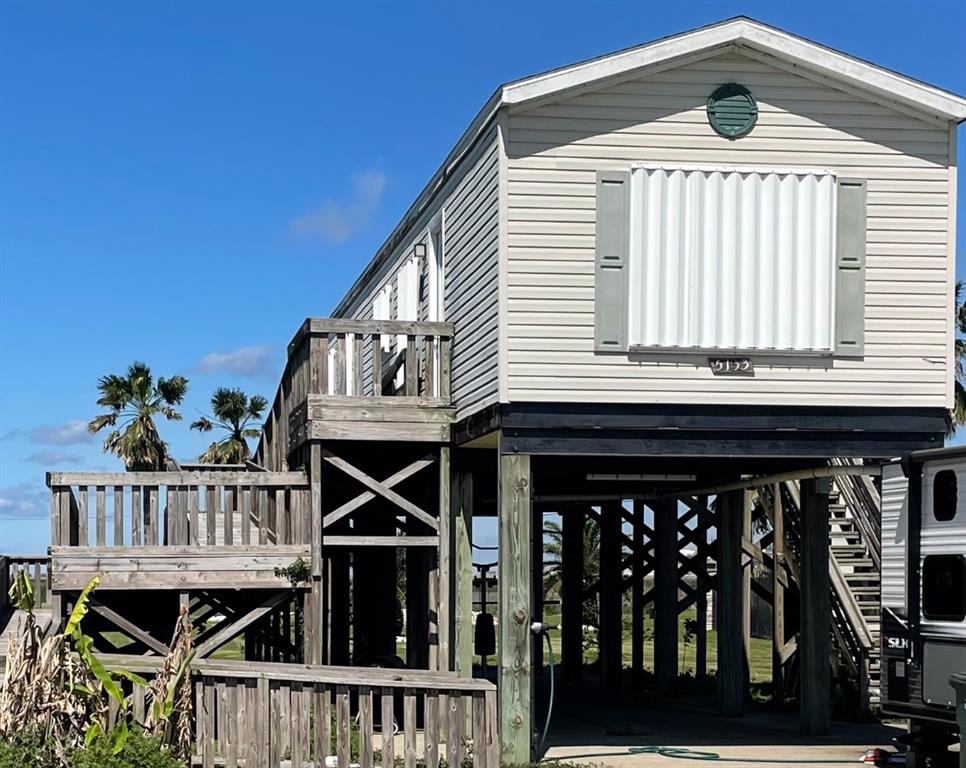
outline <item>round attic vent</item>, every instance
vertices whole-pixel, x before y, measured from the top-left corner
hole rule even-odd
[[[729,83],[716,89],[709,98],[707,108],[709,123],[718,134],[729,139],[734,139],[747,135],[756,124],[758,113],[756,100],[746,87],[733,83]]]

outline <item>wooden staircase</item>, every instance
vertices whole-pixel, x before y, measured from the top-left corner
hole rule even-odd
[[[872,642],[868,655],[868,702],[871,709],[877,708],[879,700],[880,659],[880,563],[879,494],[870,477],[836,477],[830,499],[830,543],[831,555],[857,607]],[[850,463],[845,460],[833,460],[839,464]]]
[[[833,645],[840,660],[857,683],[863,708],[873,710],[878,706],[880,642],[879,637],[880,573],[879,538],[879,493],[868,476],[836,476],[832,481],[829,502],[830,575]],[[799,488],[796,482],[787,482],[782,487],[783,502],[786,515],[786,535],[793,550],[797,550],[800,526],[799,513]],[[860,461],[845,459],[833,459],[831,464],[841,466],[858,465]]]

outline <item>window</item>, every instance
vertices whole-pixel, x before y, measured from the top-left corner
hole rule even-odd
[[[948,469],[937,472],[933,479],[932,499],[933,515],[938,522],[947,522],[952,520],[956,515],[958,499],[957,484],[957,477],[954,470]]]
[[[594,313],[594,350],[600,353],[660,353],[755,352],[863,358],[865,350],[866,181],[836,178],[831,172],[711,168],[641,167],[626,171],[598,170],[596,189]]]
[[[922,609],[924,618],[932,620],[959,622],[966,619],[966,558],[961,555],[931,555],[924,557],[922,571]]]
[[[630,188],[629,346],[642,348],[766,350],[825,353],[832,349],[834,308],[836,180],[830,173],[657,168],[634,168]]]

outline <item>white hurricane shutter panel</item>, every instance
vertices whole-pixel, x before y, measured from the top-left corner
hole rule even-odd
[[[833,346],[833,302],[835,279],[835,233],[836,183],[829,173],[657,168],[637,168],[632,172],[629,281],[630,287],[629,340],[631,346],[660,349],[754,350],[829,353]]]

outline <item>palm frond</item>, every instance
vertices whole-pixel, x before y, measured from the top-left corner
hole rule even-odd
[[[202,417],[191,423],[190,428],[191,430],[203,432],[209,432],[213,430],[214,426],[213,422],[208,417]]]
[[[188,389],[188,381],[184,376],[176,375],[169,378],[158,377],[157,391],[167,405],[172,406],[177,405],[181,403]]]
[[[96,417],[89,422],[87,427],[90,434],[95,434],[107,426],[115,426],[117,419],[117,413],[109,413]]]
[[[248,414],[251,419],[257,420],[261,418],[263,413],[268,406],[268,401],[265,397],[258,395],[250,397],[248,409]]]

